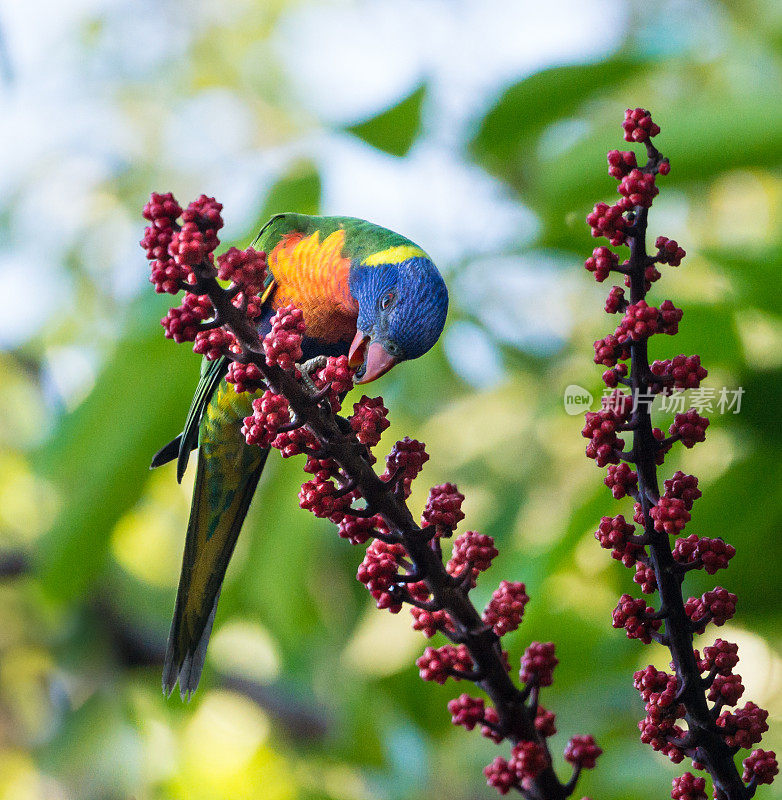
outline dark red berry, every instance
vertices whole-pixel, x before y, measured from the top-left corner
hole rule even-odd
[[[590,272],[594,273],[596,281],[601,282],[607,278],[612,270],[618,266],[618,256],[606,246],[601,246],[594,249],[592,255],[585,262],[585,268]]]
[[[266,389],[263,396],[252,401],[253,415],[244,418],[242,431],[248,444],[269,447],[276,436],[279,428],[290,421],[290,412],[286,398]]]
[[[452,671],[469,672],[473,667],[473,662],[466,645],[445,645],[439,648],[427,647],[421,657],[416,660],[420,676],[424,680],[433,681],[443,685],[449,676],[459,681],[460,676]]]
[[[665,237],[661,236],[655,240],[655,246],[658,250],[657,257],[658,263],[667,264],[673,266],[679,266],[682,260],[686,255],[685,251],[681,248],[675,240],[670,240]]]
[[[451,482],[431,487],[427,503],[422,515],[422,527],[435,526],[439,532],[448,533],[452,531],[465,516],[461,510],[461,506],[465,496],[460,493],[455,485]]]
[[[306,327],[302,310],[292,304],[284,307],[278,308],[271,320],[271,329],[264,338],[263,345],[266,360],[269,365],[275,364],[289,372],[293,371],[296,363],[300,361],[302,357],[301,343]]]
[[[745,706],[732,712],[726,709],[720,715],[716,721],[717,726],[721,731],[728,747],[747,749],[760,742],[763,734],[769,729],[766,721],[769,713],[752,702],[747,702]]]
[[[454,539],[451,557],[446,565],[447,572],[455,577],[465,577],[465,569],[471,569],[470,586],[474,587],[479,573],[488,569],[492,561],[498,554],[492,537],[472,531],[467,531]]]
[[[503,757],[496,757],[493,762],[484,768],[484,773],[488,785],[494,787],[502,795],[506,795],[513,788],[519,785],[519,779],[515,770],[511,768],[508,762]]]
[[[742,777],[743,781],[748,782],[753,781],[757,784],[770,784],[779,771],[775,752],[756,749],[743,762],[744,769]]]
[[[705,441],[705,431],[709,424],[709,420],[699,415],[695,409],[691,409],[684,413],[676,414],[673,422],[669,429],[671,436],[678,437],[682,443],[687,448],[692,448],[697,443]]]
[[[623,462],[617,465],[612,464],[608,466],[606,478],[604,480],[605,485],[611,488],[614,499],[620,499],[628,495],[636,495],[638,478],[636,473],[627,463]]]
[[[629,142],[646,142],[652,137],[656,136],[660,131],[659,126],[652,121],[650,112],[642,108],[626,109],[624,123],[622,124],[625,140]]]
[[[633,169],[626,175],[621,180],[618,187],[618,192],[629,200],[633,206],[651,207],[654,198],[659,193],[659,189],[655,186],[655,175],[652,173],[644,173],[638,169]]]
[[[596,743],[592,735],[584,735],[580,736],[575,736],[570,739],[564,751],[564,756],[567,761],[575,766],[586,769],[591,769],[595,767],[596,761],[603,751]]]
[[[604,549],[612,549],[612,557],[621,561],[626,567],[632,567],[636,562],[638,555],[644,552],[644,546],[628,541],[635,533],[635,527],[627,522],[622,514],[612,518],[607,516],[602,517],[600,524],[594,535]]]
[[[636,155],[633,151],[625,151],[613,150],[608,152],[607,157],[609,167],[608,172],[610,176],[619,180],[638,167]]]
[[[163,194],[153,192],[149,200],[145,205],[142,213],[145,219],[155,223],[161,220],[168,220],[169,223],[177,219],[183,211],[171,192]]]
[[[545,751],[541,745],[532,741],[522,741],[515,745],[511,752],[512,756],[509,763],[510,768],[514,770],[520,781],[524,782],[534,780],[548,765],[548,759]]]
[[[660,629],[661,620],[650,618],[654,612],[652,608],[648,607],[643,599],[635,599],[627,594],[623,594],[612,615],[614,628],[624,628],[628,638],[638,639],[647,644],[652,641],[652,633]]]
[[[483,614],[483,620],[485,624],[491,627],[498,636],[502,636],[517,629],[521,623],[525,606],[529,600],[524,583],[518,582],[511,582],[503,580],[495,591]]]
[[[208,360],[214,360],[229,353],[229,350],[237,349],[237,344],[234,335],[229,331],[223,328],[215,328],[208,330],[199,332],[196,336],[193,348],[194,352],[203,356]]]
[[[658,532],[676,535],[682,531],[691,518],[690,514],[687,510],[683,500],[662,496],[656,505],[651,508],[650,514],[654,522],[654,527]]]
[[[520,680],[526,684],[535,678],[539,686],[550,686],[553,682],[553,672],[559,660],[555,657],[555,644],[550,642],[546,643],[532,642],[526,649],[521,660]]]
[[[737,599],[736,595],[719,586],[714,589],[706,592],[700,598],[690,597],[685,604],[685,611],[687,615],[694,624],[696,632],[700,633],[704,631],[706,622],[711,621],[719,627],[734,616],[736,607]]]
[[[483,699],[472,697],[466,693],[449,701],[447,705],[448,710],[452,717],[452,723],[463,727],[469,730],[473,730],[476,725],[482,722],[484,718],[485,708]]]
[[[259,292],[263,286],[265,281],[267,264],[266,252],[257,251],[251,247],[242,251],[233,246],[224,253],[217,257],[218,278],[231,282],[242,288],[243,291],[253,295]]]
[[[671,498],[677,498],[683,501],[687,510],[690,511],[695,500],[700,498],[702,494],[698,487],[698,481],[697,477],[691,475],[687,475],[681,471],[677,471],[672,477],[664,482],[665,496]]]
[[[682,776],[674,778],[672,782],[672,786],[671,797],[675,800],[707,800],[707,796],[705,790],[705,779],[700,777],[695,777],[691,772],[686,772]]]
[[[389,427],[390,423],[387,418],[388,410],[384,405],[381,397],[371,398],[364,395],[354,406],[354,413],[348,419],[360,442],[370,447],[377,445],[383,432]]]

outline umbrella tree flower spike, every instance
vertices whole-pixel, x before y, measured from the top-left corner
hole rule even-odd
[[[629,258],[623,262],[606,246],[597,247],[584,266],[601,282],[614,273],[624,277],[624,287],[611,288],[605,312],[623,314],[614,332],[595,342],[594,362],[608,367],[602,378],[611,391],[600,411],[587,413],[583,436],[590,440],[585,452],[601,467],[608,467],[605,482],[617,499],[630,495],[636,502],[632,523],[621,516],[603,518],[595,535],[602,547],[612,550],[612,556],[636,572],[634,579],[645,595],[659,594],[658,608],[624,593],[613,613],[613,625],[645,643],[656,641],[670,648],[672,674],[648,667],[635,673],[635,685],[646,704],[646,717],[640,722],[641,740],[678,763],[689,757],[695,768],[711,775],[716,800],[749,800],[760,784],[770,783],[778,770],[775,754],[757,748],[744,761],[741,775],[733,762],[735,753],[760,743],[768,713],[751,702],[732,710],[744,692],[740,676],[732,671],[738,665],[737,646],[719,639],[701,653],[693,648],[693,635],[723,624],[734,615],[738,597],[720,585],[698,597],[684,597],[681,590],[688,571],[701,568],[710,574],[727,567],[736,550],[721,539],[700,537],[689,532],[694,504],[701,496],[697,478],[679,471],[664,481],[661,494],[657,472],[673,446],[690,448],[705,440],[709,421],[694,410],[676,414],[667,436],[653,425],[651,402],[655,397],[698,387],[707,374],[697,355],[648,362],[649,338],[676,334],[683,314],[669,299],[655,306],[646,301],[652,286],[661,276],[658,266],[679,266],[686,253],[675,241],[660,236],[649,254],[646,242],[648,212],[658,191],[655,180],[671,171],[668,161],[651,142],[660,131],[646,109],[627,109],[623,126],[626,141],[645,144],[648,161],[639,168],[636,153],[614,150],[608,153],[609,174],[619,181],[620,198],[614,206],[599,202],[587,217],[593,236],[608,238],[612,246],[629,246]],[[673,781],[673,800],[705,800],[705,780],[688,772]]]

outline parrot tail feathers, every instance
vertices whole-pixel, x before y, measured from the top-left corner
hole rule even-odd
[[[186,653],[183,662],[175,658],[175,636],[173,628],[169,637],[165,658],[162,682],[164,694],[169,697],[179,681],[180,696],[183,701],[189,701],[190,697],[198,686],[205,660],[206,653],[216,613],[220,590],[217,591],[212,608],[197,645]]]
[[[182,439],[182,433],[163,447],[154,455],[150,465],[150,469],[154,469],[172,461],[178,457],[180,448],[180,443]]]
[[[188,699],[198,686],[224,577],[240,531],[270,451],[242,444],[240,455],[233,464],[246,458],[242,467],[226,472],[216,457],[208,459],[200,451],[190,516],[185,544],[182,570],[164,662],[162,684],[164,693],[170,696],[178,681],[182,700]],[[227,475],[233,473],[238,481],[229,488]]]

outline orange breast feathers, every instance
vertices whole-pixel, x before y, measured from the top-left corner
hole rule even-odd
[[[342,256],[345,234],[342,229],[332,233],[322,240],[318,231],[305,237],[301,233],[295,232],[285,235],[269,254],[269,266],[277,284],[271,302],[274,309],[293,303],[302,309],[307,327],[307,335],[329,342],[350,341],[355,336],[358,305],[350,294],[348,283],[350,260]]]

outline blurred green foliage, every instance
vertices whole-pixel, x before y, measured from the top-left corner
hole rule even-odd
[[[108,242],[86,254],[74,246],[67,263],[79,291],[78,309],[60,309],[35,336],[0,357],[0,540],[6,549],[30,553],[33,573],[0,583],[0,799],[26,798],[270,798],[491,798],[480,771],[498,752],[492,743],[450,725],[445,702],[468,686],[423,684],[412,662],[424,645],[405,617],[377,612],[354,577],[362,553],[336,537],[335,529],[297,508],[301,463],[271,459],[227,576],[201,686],[189,706],[160,694],[160,665],[178,574],[192,475],[178,488],[171,465],[149,474],[150,455],[180,429],[198,375],[198,359],[164,339],[158,323],[167,303],[147,289],[130,301],[112,292]],[[545,313],[568,320],[561,346],[544,354],[523,347],[480,322],[504,310],[474,307],[470,287],[453,290],[450,330],[475,329],[501,361],[501,378],[479,389],[465,382],[443,346],[379,382],[393,421],[378,450],[406,434],[426,441],[431,457],[410,501],[420,509],[430,484],[453,479],[467,495],[465,524],[496,537],[501,554],[474,594],[480,604],[500,578],[526,581],[531,599],[523,626],[506,641],[514,662],[530,640],[555,640],[561,666],[541,701],[558,715],[555,753],[575,733],[594,733],[606,754],[578,791],[607,800],[666,795],[676,768],[638,742],[636,723],[643,710],[631,683],[632,671],[649,662],[665,666],[665,651],[628,641],[609,624],[618,593],[636,590],[630,575],[599,548],[591,535],[601,514],[629,513],[630,503],[613,501],[583,451],[580,417],[564,414],[561,397],[570,383],[601,393],[590,343],[613,325],[602,313],[602,294],[580,266],[593,245],[583,219],[592,204],[615,191],[605,171],[605,150],[623,146],[619,127],[625,106],[650,107],[663,130],[658,143],[673,165],[651,214],[651,233],[677,237],[689,254],[680,269],[667,268],[654,296],[669,297],[686,312],[677,338],[653,343],[655,356],[700,352],[712,387],[745,388],[740,414],[714,414],[706,445],[670,456],[664,472],[680,468],[699,474],[705,494],[693,512],[693,532],[729,539],[739,552],[720,581],[739,595],[739,615],[719,635],[739,642],[746,695],[772,711],[765,748],[782,749],[782,653],[780,408],[782,353],[779,275],[782,248],[781,20],[773,5],[747,1],[697,5],[715,27],[721,47],[660,46],[670,33],[629,2],[627,39],[617,52],[592,63],[565,63],[524,76],[496,95],[477,98],[460,146],[473,163],[538,218],[538,231],[491,252],[469,254],[447,274],[454,288],[479,260],[488,282],[496,265],[535,272],[548,256],[557,259],[557,300]],[[140,209],[148,192],[176,186],[181,200],[211,188],[197,163],[172,168],[155,160],[154,104],[218,88],[251,114],[253,148],[273,148],[304,135],[314,125],[346,131],[403,163],[428,141],[428,83],[414,84],[402,100],[352,126],[314,120],[281,89],[272,36],[285,4],[227,3],[225,15],[206,19],[177,62],[141,81],[128,79],[115,101],[147,135],[150,154],[121,168],[101,186],[94,228],[124,214],[141,235]],[[322,164],[292,148],[263,198],[243,214],[234,242],[245,244],[268,215],[281,209],[312,213],[323,207]],[[98,353],[98,375],[66,408],[52,402],[43,367],[66,346]],[[103,29],[100,15],[77,34],[88,53]],[[122,262],[131,274],[146,270],[140,249]],[[713,578],[687,577],[692,595],[712,586]],[[757,796],[782,796],[773,786]]]

